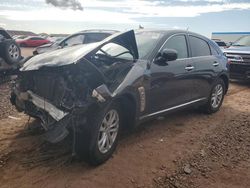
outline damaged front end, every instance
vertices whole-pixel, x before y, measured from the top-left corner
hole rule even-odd
[[[100,81],[88,81],[98,77],[93,73],[89,73],[87,69],[83,71],[78,65],[69,65],[67,66],[33,71],[21,72],[13,88],[11,99],[12,104],[14,104],[19,111],[23,111],[27,114],[33,117],[41,119],[41,124],[46,132],[45,139],[53,143],[60,141],[68,135],[68,128],[77,116],[84,114],[88,108],[97,101],[92,96],[93,89],[103,83]]]
[[[101,59],[96,53],[105,45],[111,42],[121,45],[127,49],[134,58],[138,58],[138,54],[133,31],[129,31],[109,38],[100,43],[92,44],[88,46],[78,47],[80,46],[60,50],[35,56],[26,62],[21,69],[18,77],[13,87],[13,91],[11,95],[11,102],[20,111],[22,111],[31,116],[41,120],[41,124],[45,131],[44,138],[48,141],[54,143],[61,141],[69,134],[69,130],[78,131],[79,127],[86,123],[88,112],[89,109],[100,108],[111,99],[114,97],[113,91],[119,86],[133,65],[133,61],[129,60],[125,60],[109,57],[103,59],[103,53]]]

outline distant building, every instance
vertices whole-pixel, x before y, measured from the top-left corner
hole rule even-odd
[[[32,36],[38,36],[38,35],[32,32],[28,31],[13,30],[7,30],[8,33],[12,36],[17,35]]]
[[[250,35],[250,32],[213,32],[212,35],[211,39],[218,39],[223,41],[227,43],[234,42],[240,38],[241,37],[246,35]]]

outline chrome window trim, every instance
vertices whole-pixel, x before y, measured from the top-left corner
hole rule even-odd
[[[201,98],[185,103],[175,106],[159,111],[151,113],[151,114],[144,115],[139,118],[141,120],[145,118],[149,117],[162,113],[167,112],[172,110],[177,109],[181,107],[183,107],[197,102],[208,99],[204,97],[202,98]]]

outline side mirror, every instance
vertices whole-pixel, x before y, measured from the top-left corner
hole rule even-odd
[[[169,61],[173,61],[177,59],[178,52],[176,50],[172,49],[164,49],[161,53],[160,52],[155,60],[155,63],[161,66],[168,65],[167,61],[168,62]]]
[[[161,56],[167,60],[168,61],[173,61],[177,59],[178,52],[176,50],[172,49],[164,49],[162,52]]]

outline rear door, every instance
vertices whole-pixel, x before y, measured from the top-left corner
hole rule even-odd
[[[189,56],[189,52],[188,48],[187,39],[185,34],[177,34],[179,35],[174,35],[168,38],[163,46],[161,47],[160,52],[167,48],[177,50],[178,54],[177,60],[167,62],[167,65],[163,66],[160,66],[152,62],[151,69],[151,76],[150,99],[151,113],[152,113],[180,105],[188,102],[192,100],[192,95],[194,84],[192,74],[194,68],[192,60]]]
[[[218,73],[219,62],[216,56],[216,54],[212,54],[211,48],[208,42],[204,39],[198,36],[190,35],[189,36],[189,40],[191,51],[194,67],[195,65],[194,76],[195,81],[194,96],[195,98],[199,98],[208,97],[210,93],[211,86]]]

